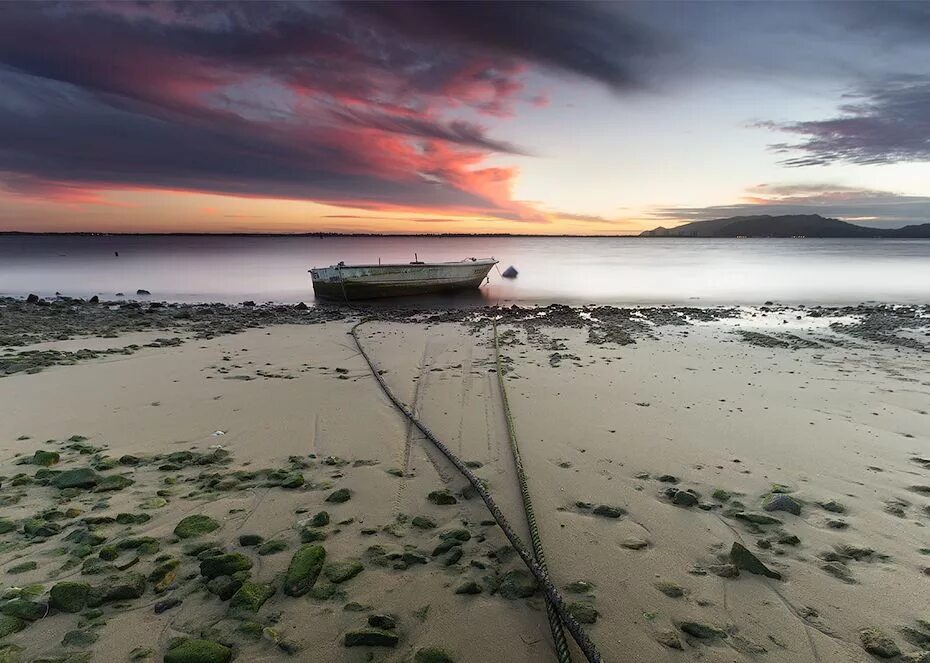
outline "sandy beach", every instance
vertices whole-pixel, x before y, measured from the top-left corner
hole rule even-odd
[[[543,597],[484,506],[452,464],[415,430],[382,393],[348,332],[363,317],[358,335],[392,389],[482,479],[524,541],[529,541],[499,392],[491,319],[498,319],[506,386],[551,577],[607,661],[930,661],[930,307],[567,308],[555,307],[413,312],[284,307],[192,307],[62,302],[47,306],[6,299],[0,305],[0,500],[0,571],[3,581],[2,660],[185,661],[542,661],[555,660]],[[195,640],[217,658],[193,659]],[[192,639],[166,654],[174,639]]]

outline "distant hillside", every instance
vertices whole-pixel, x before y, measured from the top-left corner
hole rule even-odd
[[[843,221],[815,215],[789,215],[775,216],[767,215],[734,217],[694,222],[670,229],[661,227],[642,232],[640,237],[691,237],[710,238],[755,237],[795,237],[800,236],[816,238],[930,238],[930,223],[907,226],[895,229],[882,229],[860,226]]]

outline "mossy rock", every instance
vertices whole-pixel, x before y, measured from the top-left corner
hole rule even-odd
[[[139,504],[139,508],[146,510],[153,510],[162,508],[168,504],[167,500],[161,497],[151,497],[144,500]]]
[[[232,598],[242,585],[242,581],[230,576],[219,576],[208,581],[206,585],[208,590],[222,601],[226,601]]]
[[[98,551],[98,556],[101,560],[108,561],[112,561],[118,558],[119,554],[119,550],[114,546],[105,546]]]
[[[399,638],[397,634],[393,632],[379,629],[362,629],[348,632],[344,635],[344,644],[346,647],[363,646],[371,646],[394,647],[398,644]]]
[[[354,577],[364,570],[364,565],[360,562],[356,560],[346,560],[327,564],[323,569],[323,573],[330,582],[337,584],[344,582]]]
[[[232,575],[237,572],[251,569],[253,565],[252,560],[246,556],[239,553],[227,553],[206,558],[201,561],[200,566],[200,572],[204,577],[213,578],[223,575]]]
[[[0,534],[5,534],[15,530],[16,526],[12,520],[5,518],[0,518]]]
[[[31,460],[31,464],[47,467],[57,464],[60,460],[60,455],[58,452],[42,450],[36,450]]]
[[[288,545],[286,541],[278,539],[274,539],[265,542],[259,546],[258,551],[257,549],[258,554],[263,556],[275,554],[283,551],[287,549]]]
[[[438,505],[453,505],[457,503],[456,497],[447,489],[438,490],[430,492],[427,496],[427,500],[432,503]]]
[[[284,593],[290,596],[301,596],[310,591],[322,570],[326,555],[325,549],[320,545],[304,544],[295,553],[288,568],[284,585]]]
[[[186,539],[201,536],[212,532],[220,528],[220,524],[215,520],[208,516],[200,514],[194,514],[184,518],[175,526],[174,533],[179,539]]]
[[[249,612],[253,613],[257,612],[268,599],[275,594],[276,589],[273,585],[254,582],[250,581],[246,581],[232,597],[229,606],[229,610],[234,613],[239,612]]]
[[[322,541],[327,538],[327,533],[321,529],[310,527],[304,527],[300,533],[300,538],[302,543],[310,543]]]
[[[52,479],[51,484],[60,489],[66,489],[70,488],[85,489],[92,488],[100,482],[101,478],[95,471],[90,468],[80,468],[78,469],[66,470],[57,475]]]
[[[13,616],[5,615],[0,614],[0,639],[12,634],[27,628],[28,622]]]
[[[437,524],[431,519],[427,517],[418,515],[414,517],[411,521],[411,525],[420,529],[433,529],[437,527]]]
[[[63,581],[53,586],[50,590],[49,601],[50,606],[60,611],[70,613],[75,613],[79,612],[84,608],[88,594],[91,589],[90,585],[86,583]]]
[[[418,649],[414,656],[413,663],[454,663],[454,659],[446,650],[436,647],[426,647]]]
[[[144,594],[146,587],[146,579],[141,573],[129,573],[124,576],[109,578],[106,584],[94,587],[90,591],[87,596],[87,605],[93,608],[108,603],[138,598]]]
[[[148,581],[152,583],[154,592],[163,592],[173,583],[177,576],[177,570],[181,563],[179,559],[170,559],[156,566],[148,576]]]
[[[330,524],[330,514],[326,511],[321,511],[316,514],[309,520],[307,524],[312,527],[322,527]]]
[[[898,656],[901,652],[899,647],[889,635],[879,628],[875,627],[871,627],[861,630],[859,634],[862,647],[869,653],[879,658],[888,659]]]
[[[599,613],[593,605],[587,602],[580,601],[570,603],[567,607],[569,614],[577,621],[582,624],[592,624],[596,623]]]
[[[7,574],[15,575],[23,573],[37,569],[37,562],[33,561],[27,561],[22,563],[15,565],[7,569]]]
[[[135,484],[133,480],[127,477],[120,475],[114,475],[110,476],[107,476],[100,480],[94,488],[94,492],[107,492],[121,490],[129,486]]]
[[[151,516],[149,514],[141,513],[137,514],[129,513],[118,513],[114,520],[118,523],[126,525],[143,524],[151,520]]]
[[[164,657],[164,663],[228,663],[232,656],[232,650],[228,647],[219,643],[207,640],[183,639],[175,643],[166,653]]]
[[[24,534],[31,537],[42,538],[48,538],[61,532],[61,526],[53,522],[49,522],[39,518],[33,518],[26,521],[23,526]]]
[[[325,500],[326,502],[333,503],[344,503],[351,499],[351,491],[345,487],[332,492]]]
[[[264,537],[260,535],[256,534],[244,534],[239,536],[239,545],[245,547],[252,547],[260,545],[264,542]]]
[[[35,621],[45,616],[48,612],[48,608],[46,604],[33,601],[21,598],[17,598],[3,604],[0,608],[0,613],[27,621]]]
[[[502,578],[497,592],[503,597],[508,599],[528,598],[537,592],[538,584],[534,576],[525,570],[520,569],[507,572]]]
[[[99,639],[99,634],[90,630],[75,629],[67,632],[63,638],[61,644],[66,647],[75,647],[82,648],[90,646]]]

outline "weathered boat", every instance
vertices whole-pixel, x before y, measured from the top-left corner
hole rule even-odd
[[[461,261],[431,263],[416,261],[410,263],[386,264],[346,265],[342,262],[329,267],[310,269],[315,297],[334,300],[355,300],[436,293],[478,288],[487,277],[488,273],[497,262],[494,258],[471,258]]]

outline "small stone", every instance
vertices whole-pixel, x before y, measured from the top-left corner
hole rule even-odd
[[[901,653],[899,648],[892,638],[879,628],[875,627],[870,627],[864,629],[859,632],[860,640],[863,648],[869,653],[877,657],[887,659],[896,657]]]
[[[245,547],[252,547],[260,545],[264,542],[264,537],[260,535],[256,534],[244,534],[239,536],[239,545]]]
[[[399,639],[396,633],[378,629],[361,629],[346,633],[344,637],[344,643],[345,647],[364,646],[396,647]]]
[[[37,562],[30,560],[32,561],[23,562],[19,564],[9,567],[6,572],[11,575],[15,575],[31,571],[37,569]]]
[[[127,477],[119,475],[111,475],[103,478],[98,482],[94,489],[94,492],[108,492],[121,490],[133,484],[133,480]]]
[[[81,468],[63,471],[52,479],[51,484],[59,489],[76,488],[82,489],[93,488],[100,480],[100,476],[93,470],[89,468]]]
[[[170,559],[160,564],[152,571],[148,577],[148,581],[153,583],[153,590],[157,593],[165,591],[175,580],[177,576],[177,570],[181,562],[177,559]]]
[[[316,514],[309,520],[307,524],[312,527],[322,527],[330,524],[330,514],[326,511],[321,511]]]
[[[673,504],[687,508],[698,504],[698,497],[689,491],[676,490],[671,497]]]
[[[592,624],[596,623],[599,613],[590,603],[579,601],[570,603],[567,607],[567,611],[577,622],[584,624]]]
[[[465,582],[457,587],[455,590],[455,594],[472,595],[482,594],[482,588],[476,581],[471,580]]]
[[[438,490],[430,492],[427,496],[428,501],[437,505],[452,505],[457,503],[457,500],[453,494],[447,489]]]
[[[178,538],[183,539],[191,538],[203,535],[219,529],[220,525],[217,521],[208,516],[198,514],[194,514],[186,517],[181,520],[174,529],[174,533]]]
[[[685,589],[674,583],[666,581],[660,581],[653,584],[658,591],[671,598],[678,598],[683,597],[685,593]]]
[[[625,512],[622,508],[606,505],[598,505],[593,510],[594,515],[615,519],[619,518],[625,514]]]
[[[825,524],[826,524],[828,528],[839,530],[844,530],[848,528],[849,524],[845,521],[837,519],[828,519]]]
[[[343,488],[335,491],[330,494],[325,500],[326,502],[333,503],[344,503],[348,501],[351,497],[351,492],[348,488]]]
[[[726,502],[730,500],[732,496],[728,491],[721,489],[715,489],[712,494],[712,498],[718,501],[722,502]]]
[[[178,642],[164,654],[164,663],[228,663],[232,655],[231,649],[222,644],[206,640],[185,639]]]
[[[765,511],[784,511],[799,516],[801,513],[801,503],[789,495],[782,493],[774,493],[766,497],[762,504]]]
[[[667,629],[663,629],[655,632],[653,636],[656,641],[666,647],[678,650],[682,650],[683,646],[678,636],[674,631]]]
[[[323,571],[324,576],[332,583],[337,584],[344,582],[356,576],[364,569],[364,565],[360,562],[356,560],[348,560],[328,564],[324,566]]]
[[[66,633],[62,640],[62,645],[68,647],[76,647],[80,648],[87,647],[96,642],[99,637],[97,633],[87,630],[71,630]]]
[[[22,598],[16,598],[5,603],[0,607],[0,611],[4,615],[11,616],[31,622],[42,618],[47,614],[48,608],[45,604],[36,602]]]
[[[768,568],[751,552],[740,543],[734,542],[731,548],[730,555],[731,562],[738,568],[749,572],[755,574],[775,579],[781,579],[781,574]]]
[[[153,610],[156,615],[161,614],[172,608],[176,607],[182,603],[181,599],[175,597],[171,597],[162,601],[156,602],[153,608]]]
[[[738,512],[733,514],[733,517],[748,522],[759,525],[781,524],[781,521],[774,517],[763,514],[748,512]]]
[[[784,534],[779,535],[776,542],[782,545],[796,546],[800,544],[800,539],[796,535],[784,533]]]
[[[831,500],[823,502],[818,502],[819,506],[825,510],[833,513],[842,514],[846,513],[847,509],[844,505],[834,500]]]
[[[679,628],[684,632],[698,639],[705,640],[713,640],[727,637],[727,633],[711,625],[703,623],[690,621],[686,621],[678,624]]]
[[[263,556],[275,554],[286,550],[288,546],[286,541],[277,539],[272,539],[260,545],[257,551],[259,555]]]
[[[708,566],[708,570],[712,573],[723,578],[734,578],[739,576],[739,569],[733,564],[717,564]]]
[[[56,464],[60,461],[60,454],[52,451],[36,450],[34,453],[31,463],[35,465],[46,467]]]
[[[93,608],[108,603],[138,598],[143,595],[146,587],[146,578],[140,573],[129,573],[124,576],[108,579],[107,584],[91,588],[87,596],[87,605]]]
[[[284,586],[284,593],[289,596],[301,596],[310,591],[317,579],[323,567],[326,554],[325,549],[318,545],[306,544],[301,546],[292,558],[286,576]]]
[[[856,582],[851,572],[847,566],[837,561],[831,561],[822,565],[821,567],[824,571],[849,584],[853,584]]]
[[[414,517],[411,521],[411,525],[420,529],[433,529],[437,527],[437,524],[431,519],[427,517],[418,515]]]
[[[665,474],[658,476],[656,480],[660,482],[667,483],[675,484],[679,483],[679,479],[673,475]]]
[[[28,624],[27,622],[19,618],[7,615],[0,615],[0,639],[4,638],[7,636],[20,631],[26,628]]]
[[[443,649],[435,647],[426,647],[418,649],[414,656],[413,663],[454,663],[454,659]]]
[[[374,628],[388,630],[396,628],[396,621],[394,617],[384,614],[376,614],[368,616],[368,625]]]
[[[629,538],[622,541],[621,544],[622,547],[632,550],[642,550],[648,547],[648,542],[642,539],[636,538]]]

